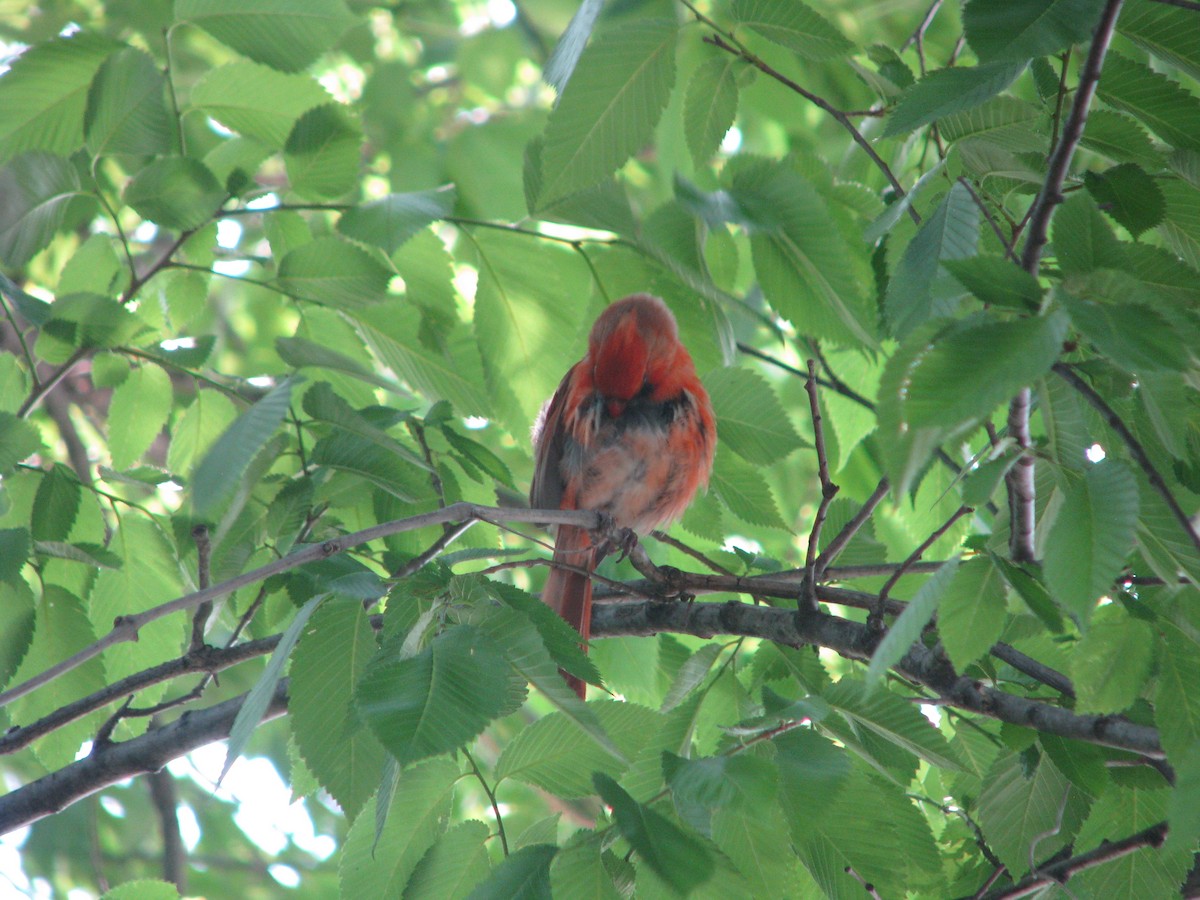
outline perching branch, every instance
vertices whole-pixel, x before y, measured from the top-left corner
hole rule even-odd
[[[137,614],[117,617],[108,635],[23,683],[0,693],[0,706],[4,706],[94,658],[110,647],[120,643],[137,640],[139,630],[149,623],[179,611],[192,608],[227,595],[241,588],[314,561],[327,559],[356,546],[391,535],[437,525],[474,520],[577,525],[591,530],[602,526],[601,517],[590,511],[556,510],[539,510],[488,507],[462,502],[429,513],[384,523],[306,547],[278,560],[211,587],[185,595]]]
[[[736,635],[761,638],[789,647],[825,646],[848,658],[869,661],[882,636],[864,624],[820,613],[798,618],[793,610],[758,606],[732,601],[725,603],[672,603],[640,601],[616,604],[598,604],[593,608],[592,637],[627,636],[674,632],[709,638],[718,635]],[[1165,759],[1156,729],[1111,716],[1083,715],[1047,703],[1010,694],[957,674],[944,656],[920,643],[914,644],[895,667],[898,673],[935,692],[947,705],[1063,737],[1137,753],[1154,760]]]

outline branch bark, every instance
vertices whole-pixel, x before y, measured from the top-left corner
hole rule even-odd
[[[1042,251],[1048,240],[1049,227],[1054,211],[1063,198],[1062,188],[1076,149],[1083,134],[1089,111],[1124,0],[1108,0],[1103,10],[1079,79],[1071,109],[1060,138],[1051,155],[1046,178],[1030,211],[1027,235],[1021,258],[1021,267],[1035,278],[1038,274]],[[1009,435],[1023,451],[1022,457],[1006,476],[1010,509],[1010,554],[1016,562],[1032,562],[1035,558],[1035,505],[1036,493],[1029,427],[1031,392],[1027,387],[1019,392],[1010,405],[1008,420]]]
[[[0,797],[0,834],[9,832],[60,811],[80,799],[127,778],[159,771],[170,761],[206,744],[227,738],[246,695],[242,695],[203,710],[186,712],[171,723],[124,742],[96,744],[89,756]],[[288,679],[281,679],[262,720],[267,721],[283,715],[287,711]]]
[[[710,638],[718,634],[757,637],[796,648],[813,645],[829,648],[850,659],[868,661],[882,636],[865,625],[820,613],[799,616],[791,610],[753,606],[735,601],[720,604],[643,601],[617,604],[598,604],[593,608],[592,637],[650,635],[665,631]],[[1165,758],[1156,729],[1109,716],[1082,715],[1042,702],[1012,695],[957,674],[945,657],[921,644],[914,644],[895,667],[900,674],[932,690],[949,705],[1048,733],[1140,754],[1156,761]]]

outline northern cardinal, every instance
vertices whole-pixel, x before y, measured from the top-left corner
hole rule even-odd
[[[570,369],[538,417],[533,436],[536,464],[530,496],[533,508],[590,509],[609,514],[616,525],[642,534],[678,519],[710,475],[717,433],[710,401],[687,350],[679,343],[676,319],[660,298],[638,293],[613,303],[599,316],[590,333],[587,355]],[[586,642],[589,637],[592,593],[590,573],[612,547],[594,543],[588,530],[566,525],[558,527],[553,558],[590,574],[551,568],[542,599],[578,631]],[[586,684],[565,673],[564,677],[582,700]]]

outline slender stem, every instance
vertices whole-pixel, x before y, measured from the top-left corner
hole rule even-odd
[[[973,507],[965,506],[960,506],[943,524],[927,537],[891,575],[880,590],[878,606],[872,612],[870,621],[874,624],[881,625],[884,607],[890,591],[904,574],[908,571],[909,567],[919,561],[925,552],[939,539],[963,516],[974,511]]]
[[[1103,416],[1106,422],[1120,438],[1155,490],[1165,501],[1171,513],[1196,549],[1200,552],[1200,538],[1188,515],[1179,504],[1138,439],[1125,424],[1121,418],[1093,388],[1070,367],[1062,363],[1056,363],[1052,370],[1082,395],[1087,402]]]
[[[817,606],[816,587],[818,548],[821,532],[831,503],[839,490],[839,486],[831,482],[823,431],[823,425],[816,383],[816,362],[810,358],[807,362],[808,374],[805,385],[809,399],[815,446],[818,463],[818,474],[822,495],[808,539],[806,552],[805,579],[808,608],[815,610]]]
[[[815,580],[820,580],[831,562],[835,560],[849,542],[868,520],[890,489],[890,481],[884,476],[871,495],[856,514],[841,530],[818,557],[815,564]]]
[[[461,751],[470,764],[474,774],[488,798],[493,810],[504,855],[509,856],[509,849],[503,820],[495,793],[491,788],[473,757],[464,746]]]

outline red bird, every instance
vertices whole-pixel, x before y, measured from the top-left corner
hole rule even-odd
[[[711,404],[688,352],[679,341],[676,321],[667,306],[657,297],[638,293],[611,304],[599,317],[591,330],[587,355],[569,370],[551,400],[544,406],[533,429],[536,464],[530,502],[534,508],[588,509],[607,513],[617,525],[642,534],[680,518],[700,487],[708,484],[717,437]],[[550,570],[542,598],[587,640],[590,630],[592,589],[590,575],[611,546],[595,545],[587,529],[563,525],[558,528],[553,559],[585,570],[589,575],[556,567]],[[583,698],[586,684],[564,673],[569,685]]]

